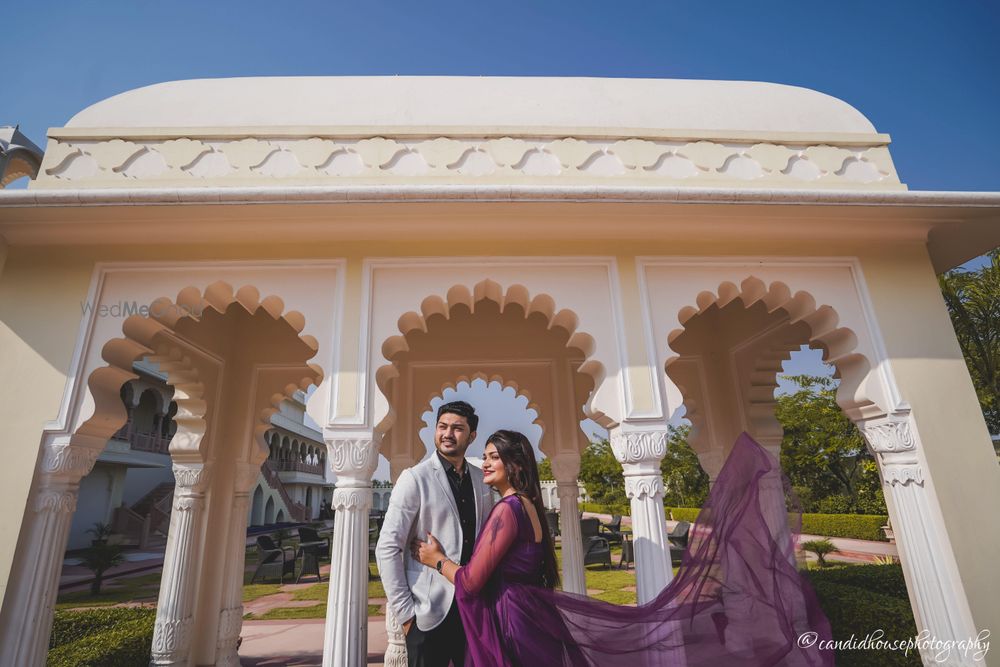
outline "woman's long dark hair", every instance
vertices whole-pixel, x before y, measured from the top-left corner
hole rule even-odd
[[[537,464],[531,444],[522,433],[510,430],[498,430],[489,437],[486,444],[493,444],[504,467],[508,481],[517,493],[529,499],[534,506],[541,526],[543,551],[542,576],[543,586],[553,589],[558,582],[558,572],[554,550],[553,539],[545,519],[545,508],[543,504]]]

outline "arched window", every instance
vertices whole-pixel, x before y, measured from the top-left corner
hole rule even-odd
[[[253,493],[251,511],[251,525],[261,525],[263,520],[263,492],[261,486],[258,485]]]

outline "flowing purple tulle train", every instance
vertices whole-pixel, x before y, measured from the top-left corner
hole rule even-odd
[[[466,664],[474,667],[529,666],[593,667],[832,666],[833,652],[816,650],[817,642],[799,647],[799,637],[810,632],[818,640],[830,639],[830,626],[812,590],[795,566],[794,541],[801,515],[786,513],[784,496],[788,488],[777,461],[744,432],[736,442],[690,534],[688,547],[676,578],[653,600],[639,607],[621,606],[582,596],[544,588],[539,585],[540,545],[535,543],[531,523],[516,495],[505,498],[495,507],[478,540],[472,561],[456,574],[456,596],[469,644]]]

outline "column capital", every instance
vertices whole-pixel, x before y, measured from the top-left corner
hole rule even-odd
[[[624,481],[626,494],[629,499],[636,499],[641,500],[647,497],[657,499],[662,501],[663,488],[662,477],[658,475],[642,475],[640,476],[625,476]]]
[[[623,464],[652,463],[658,463],[665,456],[668,439],[668,431],[666,427],[644,428],[638,429],[624,424],[612,431],[610,438],[611,447],[618,461]]]
[[[49,443],[45,445],[41,462],[41,471],[44,476],[52,478],[57,477],[75,483],[91,471],[103,448],[98,449],[65,442],[63,443]]]
[[[380,437],[374,433],[366,432],[343,433],[339,432],[327,432],[324,436],[328,451],[328,459],[331,470],[340,478],[344,478],[370,480],[378,462]]]
[[[202,493],[208,484],[210,475],[210,466],[202,463],[177,463],[175,462],[172,467],[178,492],[184,491],[197,494]]]
[[[873,419],[869,419],[857,422],[859,429],[864,437],[871,452],[875,455],[899,453],[917,450],[917,442],[914,431],[911,427],[911,414],[909,410]]]
[[[551,463],[553,474],[559,484],[576,484],[579,476],[581,461],[581,456],[579,452],[575,451],[562,451],[555,454],[551,457]]]

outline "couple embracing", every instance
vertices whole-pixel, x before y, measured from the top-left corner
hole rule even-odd
[[[679,573],[656,598],[640,606],[621,606],[557,590],[558,578],[553,538],[544,521],[536,458],[527,437],[514,431],[499,430],[488,437],[481,470],[465,460],[466,451],[475,438],[479,420],[472,405],[458,400],[438,408],[434,439],[436,451],[425,461],[401,473],[394,487],[375,553],[391,612],[404,628],[409,667],[498,667],[695,665],[833,665],[832,652],[798,646],[797,638],[806,632],[830,639],[829,625],[808,585],[796,570],[792,534],[768,519],[776,510],[767,503],[785,502],[760,493],[763,478],[780,471],[777,461],[745,433],[737,440],[697,520]],[[501,496],[496,503],[490,487]]]

